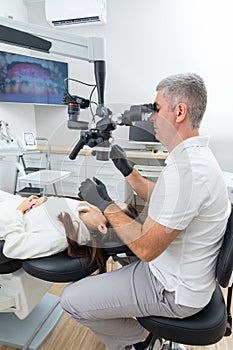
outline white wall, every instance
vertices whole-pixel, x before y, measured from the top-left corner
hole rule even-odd
[[[6,17],[12,17],[17,20],[22,21],[28,21],[28,13],[27,8],[23,0],[1,0],[0,13],[1,16]]]
[[[35,118],[34,107],[33,105],[25,104],[21,105],[17,104],[4,103],[0,103],[0,119],[6,120],[9,124],[13,135],[17,136],[21,136],[23,131],[25,131],[25,127],[29,128],[30,130],[35,131]],[[28,13],[27,8],[22,0],[9,0],[7,1],[1,1],[0,12],[0,16],[8,17],[12,17],[17,20],[28,22]],[[20,54],[31,54],[25,49],[8,45],[0,43],[0,50],[4,51],[13,52],[17,52]]]
[[[24,105],[4,103],[0,103],[0,119],[8,122],[10,127],[10,131],[14,137],[21,137],[23,131],[27,130],[36,131],[34,105],[24,104]],[[17,20],[24,21],[28,21],[28,12],[23,0],[12,0],[4,1],[2,0],[0,8],[0,16],[8,17],[12,17]],[[8,157],[0,160],[0,189],[11,192],[13,191],[14,178],[15,174],[15,157]],[[13,52],[17,52],[23,54],[27,54],[27,50],[21,48],[17,48],[9,45],[4,44],[0,44],[0,50],[5,51]]]
[[[231,0],[224,0],[220,2],[216,0],[146,0],[142,1],[128,0],[108,0],[108,23],[104,26],[77,27],[62,30],[82,35],[103,36],[106,40],[107,77],[106,92],[106,100],[109,104],[123,102],[130,104],[153,100],[155,95],[155,86],[160,79],[170,74],[188,71],[196,72],[204,78],[208,89],[208,106],[201,130],[202,133],[210,135],[211,139],[210,145],[223,169],[233,172],[232,101],[232,91],[231,84],[233,72],[232,64],[233,58],[232,34],[233,30],[232,13],[233,5]],[[42,2],[30,6],[30,21],[47,26]],[[90,66],[83,70],[82,63],[76,62],[72,72],[76,77],[90,81]],[[48,119],[37,113],[37,126],[43,129]],[[51,111],[50,118],[54,120],[54,125],[57,125],[57,121],[62,122],[61,114],[58,119]],[[64,138],[70,133],[64,130]],[[122,133],[117,129],[118,134]],[[75,93],[79,92],[79,87]]]
[[[59,29],[64,31],[87,36],[103,36],[106,40],[107,80],[106,85],[106,102],[114,108],[121,103],[129,104],[153,101],[155,94],[155,87],[160,79],[170,74],[188,71],[196,72],[204,78],[208,89],[208,106],[201,130],[202,134],[208,134],[211,138],[211,146],[223,170],[233,171],[233,138],[231,134],[233,129],[232,116],[232,92],[231,83],[233,70],[232,66],[233,58],[232,38],[233,26],[231,18],[233,7],[232,0],[224,0],[220,2],[216,0],[146,0],[142,1],[128,0],[107,0],[108,10],[107,25]],[[53,143],[69,145],[74,143],[79,136],[79,132],[67,130],[66,125],[67,116],[65,107],[53,107],[35,106],[37,133],[43,136],[50,137]],[[92,64],[80,61],[70,60],[70,77],[90,82],[94,81]],[[36,2],[29,5],[29,21],[45,26],[49,26],[45,19],[44,2]],[[72,86],[72,93],[88,97],[90,92],[78,84]],[[125,128],[118,127],[116,134],[120,137],[126,137]],[[7,4],[18,2],[8,0]],[[58,59],[65,60],[62,56]]]

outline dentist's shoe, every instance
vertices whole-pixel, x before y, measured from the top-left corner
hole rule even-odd
[[[162,338],[159,338],[155,336],[153,336],[151,341],[147,348],[145,349],[148,350],[162,350],[164,341],[163,340]]]
[[[164,341],[163,340],[162,338],[159,338],[150,334],[146,340],[145,342],[139,343],[132,345],[127,346],[126,345],[125,350],[162,350]]]

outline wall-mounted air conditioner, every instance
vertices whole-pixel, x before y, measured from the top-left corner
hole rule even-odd
[[[44,2],[44,0],[23,0],[26,5],[39,2]]]
[[[106,0],[67,0],[63,1],[51,0],[45,0],[45,12],[47,20],[50,24],[52,26],[57,28],[62,27],[68,27],[82,25],[98,24],[102,24],[106,23]]]

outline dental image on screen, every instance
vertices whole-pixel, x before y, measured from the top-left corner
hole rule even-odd
[[[62,105],[64,104],[62,100],[65,91],[64,86],[64,79],[68,77],[68,64],[64,62],[50,60],[1,51],[0,52],[0,102],[16,102],[42,104],[53,104]]]

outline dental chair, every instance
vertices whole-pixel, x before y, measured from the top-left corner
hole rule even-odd
[[[59,302],[59,298],[47,292],[53,282],[71,282],[79,280],[97,271],[97,265],[89,266],[90,258],[73,259],[68,256],[66,251],[44,258],[22,260],[8,259],[1,252],[4,242],[0,240],[0,313],[0,343],[25,350],[37,350],[51,332],[62,315],[62,311]],[[232,323],[230,310],[231,306],[232,291],[233,247],[233,211],[232,211],[227,227],[222,247],[219,254],[216,272],[217,285],[211,300],[207,306],[197,314],[188,318],[180,319],[151,316],[138,318],[141,325],[159,338],[167,340],[165,349],[186,349],[182,344],[195,345],[210,345],[231,334]],[[117,256],[133,256],[132,252],[122,246],[118,248],[106,248],[108,255]],[[226,288],[228,286],[227,306],[224,300],[220,287]]]
[[[217,264],[216,273],[216,277],[217,283],[216,288],[210,301],[206,307],[195,315],[187,318],[181,319],[152,316],[139,318],[138,320],[142,326],[159,338],[167,340],[163,348],[170,350],[187,349],[183,344],[197,346],[215,344],[223,338],[231,335],[232,331],[231,301],[232,297],[232,291],[233,277],[232,273],[233,265],[233,209],[232,211],[228,223],[224,238],[223,244],[220,251]],[[224,288],[228,287],[227,299],[225,303],[220,286]]]
[[[48,292],[53,282],[64,283],[76,281],[89,275],[97,270],[97,264],[89,265],[91,259],[87,258],[73,259],[68,256],[66,251],[47,257],[35,259],[19,260],[6,258],[2,252],[4,241],[0,241],[0,344],[6,345],[26,350],[35,350],[39,349],[45,340],[52,331],[62,315],[62,311],[58,297]]]

